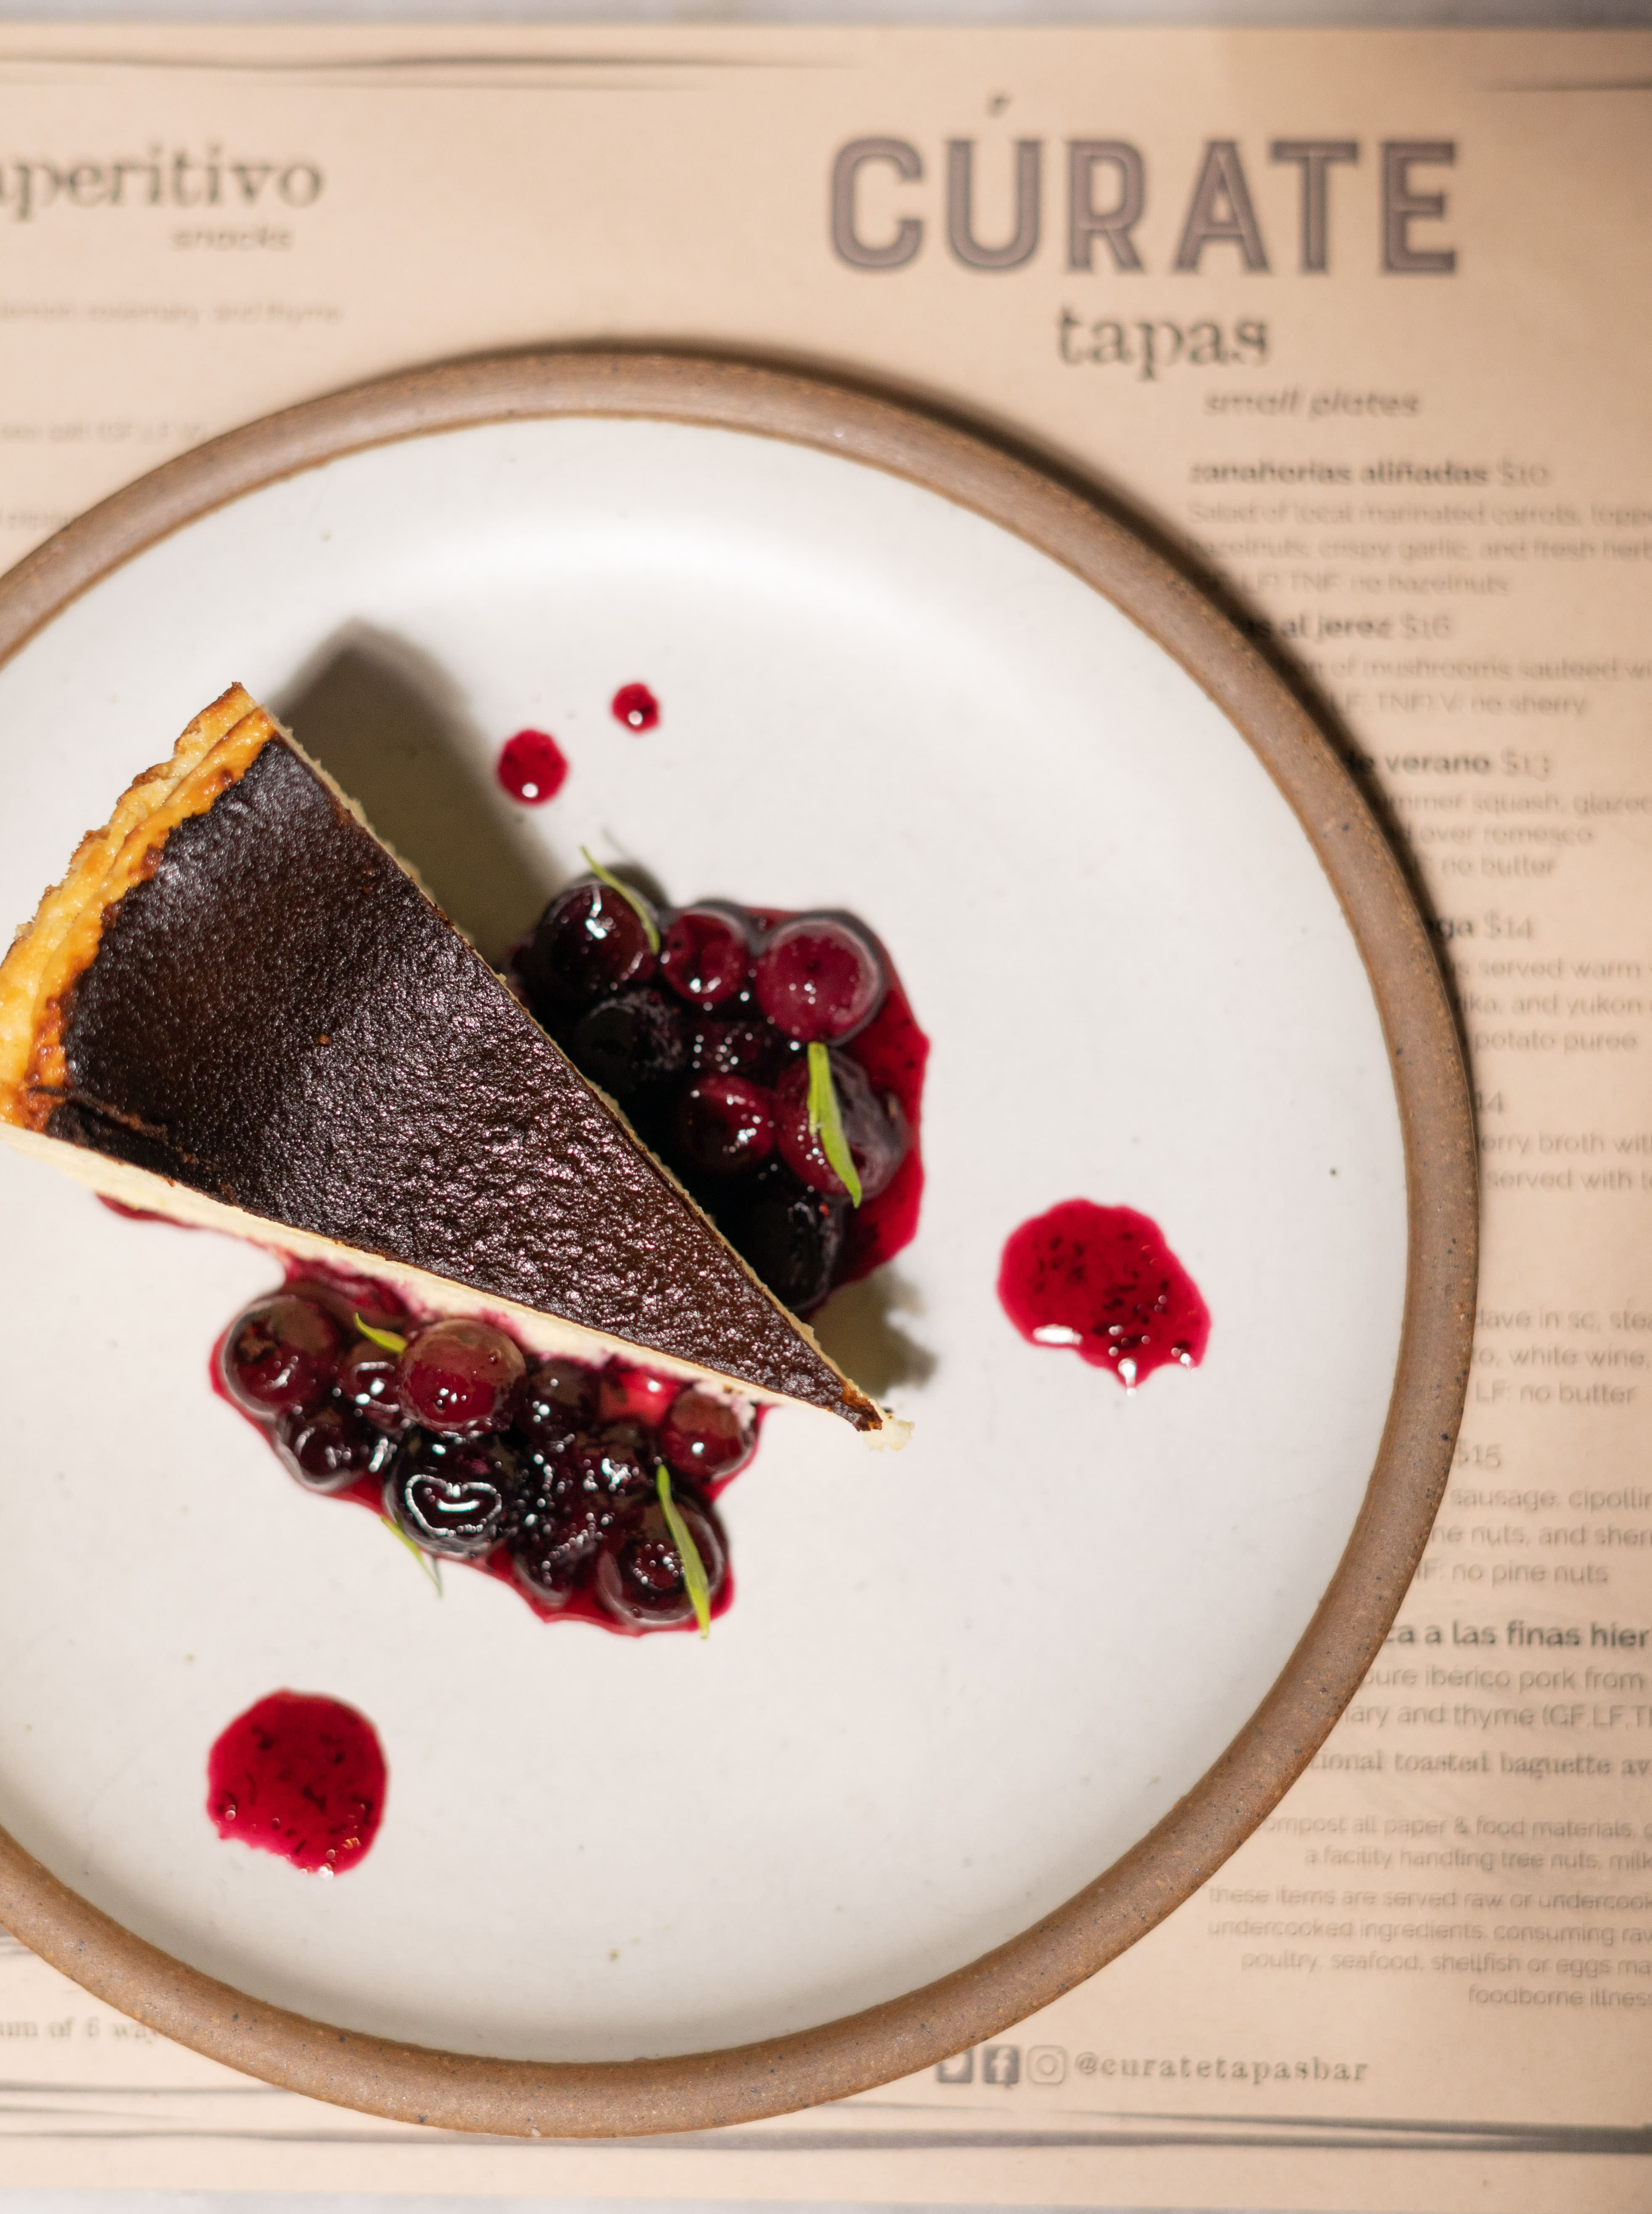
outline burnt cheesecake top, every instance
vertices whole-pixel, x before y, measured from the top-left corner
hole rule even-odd
[[[121,840],[121,813],[90,840],[0,973],[15,1082],[4,1086],[7,1037],[0,1035],[0,1117],[156,1175],[256,1217],[413,1267],[876,1428],[880,1411],[835,1369],[332,786],[244,694],[229,694],[208,713],[229,728]],[[32,1031],[20,1063],[19,1002],[34,935]],[[98,837],[105,843],[100,875],[85,858]],[[70,897],[77,872],[89,878],[77,907]]]

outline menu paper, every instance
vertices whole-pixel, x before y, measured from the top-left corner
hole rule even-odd
[[[408,2131],[248,2083],[126,2022],[17,1948],[0,1953],[7,2182],[1253,2208],[1631,2209],[1652,2191],[1652,1098],[1648,1089],[1652,829],[1652,36],[1643,33],[40,27],[0,26],[0,560],[174,452],[272,409],[406,365],[530,342],[668,342],[827,369],[951,410],[1080,476],[1170,541],[1312,697],[1401,841],[1436,927],[1472,1053],[1484,1166],[1486,1251],[1470,1403],[1450,1494],[1388,1647],[1325,1748],[1263,1829],[1199,1895],[1112,1967],[1030,2022],[921,2076],[808,2116],[647,2145],[524,2145]]]

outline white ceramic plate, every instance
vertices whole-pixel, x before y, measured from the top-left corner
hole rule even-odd
[[[1402,1134],[1371,988],[1336,898],[1296,820],[1233,725],[1168,655],[1074,576],[1008,532],[908,481],[797,444],[674,422],[574,419],[484,425],[358,453],[237,499],[154,546],[83,594],[0,670],[0,924],[22,920],[81,832],[208,699],[237,678],[287,716],[493,955],[591,850],[646,863],[669,896],[858,909],[886,938],[933,1044],[924,1124],[928,1184],[919,1237],[878,1287],[823,1329],[917,1425],[909,1451],[874,1457],[829,1422],[783,1412],[725,1501],[739,1594],[707,1644],[541,1625],[504,1586],[452,1569],[442,1600],[370,1515],[303,1495],[206,1382],[214,1334],[278,1273],[264,1253],[211,1237],[121,1221],[49,1171],[0,1157],[4,1543],[0,1568],[0,1822],[72,1888],[168,1952],[249,1992],[331,2022],[461,2051],[577,2060],[688,2052],[791,2030],[908,1991],[1019,1932],[1143,1835],[1219,1755],[1278,1674],[1327,1583],[1360,1508],[1393,1385],[1407,1257]],[[1078,1195],[1155,1216],[1212,1309],[1208,1358],[1126,1395],[1110,1376],[1019,1339],[994,1293],[1002,1241],[1023,1219]],[[281,1685],[351,1701],[377,1726],[391,1770],[384,1826],[362,1866],[330,1885],[217,1838],[204,1809],[206,1749],[232,1716]],[[554,731],[572,767],[554,804],[521,810],[492,780],[499,742],[524,724]],[[607,704],[632,679],[658,694],[659,728],[632,736]]]

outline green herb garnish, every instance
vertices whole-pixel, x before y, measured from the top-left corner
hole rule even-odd
[[[702,1640],[708,1636],[711,1618],[709,1586],[702,1560],[689,1530],[672,1497],[670,1473],[663,1463],[657,1463],[657,1481],[659,1498],[667,1525],[682,1562],[684,1584],[694,1612]]]
[[[586,847],[582,847],[580,850],[590,871],[601,883],[618,894],[632,907],[644,927],[650,951],[657,955],[661,948],[659,933],[650,908],[640,895],[596,860]]]
[[[831,1072],[828,1048],[817,1040],[809,1044],[808,1127],[811,1135],[818,1135],[829,1164],[844,1185],[853,1206],[858,1208],[862,1201],[862,1187],[844,1131]]]
[[[409,1551],[431,1581],[439,1599],[444,1594],[440,1565],[415,1544],[389,1515],[380,1515],[382,1523],[397,1541]]]
[[[391,1330],[376,1327],[367,1323],[358,1311],[354,1315],[354,1323],[358,1332],[371,1342],[398,1356],[406,1351],[408,1341],[406,1336]]]

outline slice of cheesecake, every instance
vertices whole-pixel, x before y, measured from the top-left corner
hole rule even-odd
[[[192,722],[168,761],[136,780],[0,963],[0,1134],[125,1204],[248,1238],[311,1263],[391,1278],[415,1304],[438,1313],[490,1309],[534,1349],[597,1360],[623,1353],[770,1401],[798,1401],[844,1417],[878,1443],[900,1443],[905,1432],[836,1368],[523,1008],[330,781],[239,686]]]

